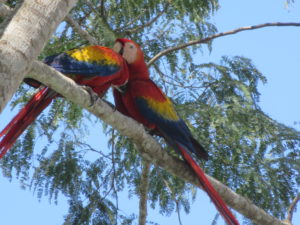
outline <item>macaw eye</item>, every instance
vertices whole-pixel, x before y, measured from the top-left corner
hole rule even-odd
[[[130,48],[133,49],[134,47],[134,45],[130,45]]]

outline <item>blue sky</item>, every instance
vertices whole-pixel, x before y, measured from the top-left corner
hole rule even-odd
[[[224,37],[217,39],[213,42],[213,49],[212,53],[204,52],[203,56],[199,58],[199,62],[218,61],[222,55],[239,55],[251,58],[260,71],[267,77],[268,81],[266,85],[260,85],[261,98],[260,107],[269,115],[280,122],[299,129],[299,126],[293,124],[296,121],[300,121],[300,108],[298,101],[300,94],[300,47],[299,43],[300,31],[300,27],[273,27],[252,31],[247,31],[231,36]],[[42,198],[40,202],[32,192],[22,190],[16,178],[12,182],[0,175],[0,202],[1,224],[10,225],[58,225],[63,223],[63,217],[67,212],[67,203],[65,199],[60,198],[58,204],[50,203],[47,197]],[[300,3],[296,1],[288,10],[284,8],[284,0],[275,1],[273,0],[254,0],[250,1],[232,0],[220,0],[221,8],[210,21],[215,23],[219,31],[228,31],[243,26],[253,25],[268,22],[300,22]],[[186,225],[209,225],[216,212],[214,207],[205,194],[199,191],[196,201],[192,206],[191,214],[187,215],[182,214],[182,223]],[[150,210],[148,220],[156,222],[160,224],[179,224],[175,213],[170,217],[162,217],[155,210]],[[125,210],[129,214],[132,212],[137,212],[138,203],[135,198],[128,200],[126,193],[120,195],[120,208]],[[1,116],[0,127],[2,128],[10,119],[13,115],[7,109]],[[294,216],[294,225],[300,224],[300,213],[299,210]],[[101,128],[93,127],[97,132],[101,132]],[[224,224],[223,220],[219,219],[218,225]],[[106,147],[106,143],[101,143],[102,147]]]

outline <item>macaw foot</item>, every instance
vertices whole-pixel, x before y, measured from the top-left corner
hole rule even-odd
[[[99,97],[93,90],[90,86],[82,85],[80,86],[87,91],[89,93],[90,97],[91,105],[90,103],[89,107],[93,106],[95,102],[96,102]]]

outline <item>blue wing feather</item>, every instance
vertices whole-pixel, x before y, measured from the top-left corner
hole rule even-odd
[[[138,121],[142,123],[148,128],[153,129],[154,133],[165,138],[169,145],[178,150],[178,146],[184,146],[184,148],[197,155],[197,157],[207,159],[207,153],[203,147],[194,139],[189,129],[185,123],[177,113],[170,99],[158,88],[154,82],[148,79],[137,79],[128,84],[128,91],[124,96],[124,103],[127,107],[128,112],[127,113]]]
[[[108,76],[113,74],[119,71],[120,69],[120,65],[105,64],[105,62],[89,62],[79,61],[71,57],[66,53],[60,53],[62,54],[57,54],[52,56],[46,57],[43,62],[50,66],[62,73],[65,74],[79,75],[86,76]]]
[[[192,136],[189,129],[186,125],[184,121],[180,118],[177,120],[169,120],[158,114],[156,110],[151,107],[149,107],[149,105],[146,99],[137,97],[135,100],[136,105],[141,114],[143,115],[145,119],[152,123],[156,124],[156,125],[161,133],[171,142],[171,140],[175,140],[176,142],[180,143],[185,146],[193,152],[196,152],[192,143],[191,142],[191,138]]]

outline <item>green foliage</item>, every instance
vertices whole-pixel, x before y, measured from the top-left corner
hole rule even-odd
[[[224,56],[220,65],[212,63],[198,66],[202,70],[206,70],[207,77],[203,77],[202,84],[205,84],[205,91],[200,96],[195,93],[182,104],[182,97],[177,96],[178,108],[182,113],[180,114],[191,122],[191,129],[205,147],[210,150],[212,156],[206,165],[207,172],[234,189],[239,193],[249,198],[257,205],[276,216],[283,217],[283,205],[286,209],[297,192],[297,187],[300,183],[297,179],[299,171],[296,164],[300,156],[298,151],[300,142],[300,133],[273,120],[262,112],[257,104],[259,97],[257,86],[258,81],[266,81],[254,66],[250,60],[240,57],[229,58]]]
[[[282,218],[291,200],[297,193],[300,181],[299,176],[299,151],[300,137],[299,132],[272,119],[260,109],[258,83],[266,83],[266,78],[260,73],[251,60],[244,57],[222,57],[219,62],[210,62],[199,64],[197,58],[201,54],[202,46],[196,45],[167,55],[155,63],[150,69],[152,77],[172,98],[181,116],[188,124],[194,135],[208,150],[211,157],[207,163],[199,162],[206,171],[213,176],[273,215]],[[141,176],[141,159],[131,141],[121,136],[114,130],[103,124],[108,141],[109,152],[94,147],[92,143],[86,143],[85,139],[92,125],[100,126],[93,117],[79,107],[61,98],[57,98],[45,112],[28,129],[0,162],[3,174],[11,179],[15,175],[20,181],[23,188],[30,187],[38,197],[48,196],[50,200],[58,201],[58,195],[64,195],[69,201],[69,211],[65,218],[65,225],[74,224],[131,224],[136,222],[136,214],[124,215],[118,207],[118,193],[127,190],[129,196],[138,195]],[[218,0],[177,0],[173,1],[147,0],[105,1],[91,0],[79,2],[70,14],[83,30],[87,31],[103,45],[111,46],[116,37],[128,37],[140,43],[148,60],[164,49],[214,34],[217,30],[213,24],[209,23],[209,19],[218,8]],[[190,202],[195,199],[197,189],[160,168],[151,167],[148,197],[152,208],[158,208],[161,214],[170,215],[179,207],[188,213],[190,209]],[[63,22],[42,52],[40,58],[83,45],[88,44],[70,25]],[[21,107],[26,103],[34,91],[23,84],[19,89],[11,103],[11,107]],[[212,51],[212,42],[206,45]],[[174,150],[165,147],[174,156]],[[156,139],[164,145],[163,139]]]

